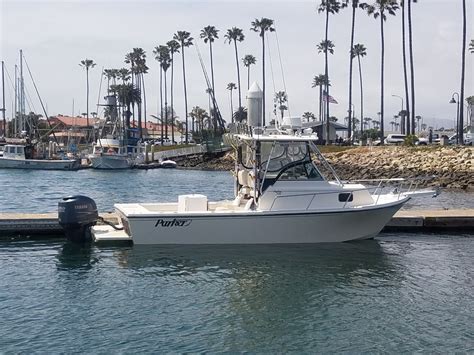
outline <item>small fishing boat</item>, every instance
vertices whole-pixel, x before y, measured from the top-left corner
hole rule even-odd
[[[248,125],[234,127],[232,133],[226,137],[227,144],[234,147],[236,158],[234,200],[211,202],[206,196],[197,194],[179,196],[177,202],[115,204],[115,210],[121,221],[120,225],[107,225],[93,226],[97,220],[97,209],[93,200],[83,196],[67,198],[60,202],[60,222],[71,239],[80,239],[90,234],[95,241],[127,240],[137,244],[259,244],[341,242],[374,238],[393,216],[417,191],[397,189],[388,191],[382,188],[382,181],[376,186],[367,186],[359,183],[342,181],[315,145],[317,138],[312,132],[265,130],[261,124],[262,93],[255,83],[248,94]],[[76,205],[84,209],[77,213]],[[422,193],[435,194],[434,190]],[[402,183],[404,179],[397,179],[397,183]]]
[[[0,158],[0,168],[26,169],[43,170],[78,170],[80,167],[80,160],[74,159],[33,159],[34,147],[30,145],[10,144],[6,144],[3,148],[3,154]]]
[[[113,138],[103,138],[97,140],[97,143],[93,145],[93,152],[88,157],[94,169],[104,169],[108,170],[127,169],[133,167],[134,163],[134,159],[127,151],[127,147],[121,140]]]

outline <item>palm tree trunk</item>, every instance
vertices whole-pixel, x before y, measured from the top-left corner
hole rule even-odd
[[[135,121],[135,104],[133,101],[131,104],[133,118]],[[131,67],[132,68],[131,81],[132,86],[134,86],[134,80],[133,67],[133,63]]]
[[[348,119],[348,138],[350,141],[352,134],[352,84],[353,62],[353,58],[352,54],[354,45],[355,21],[356,15],[356,1],[352,0],[352,16],[351,37],[350,50],[349,57],[350,55],[349,78],[349,103],[348,114],[349,112]]]
[[[322,101],[323,93],[323,86],[322,82],[321,85],[319,87],[319,117],[320,121],[323,121]]]
[[[364,107],[363,98],[363,86],[362,75],[361,64],[360,55],[358,56],[359,72],[360,90],[360,109],[361,131],[361,135],[363,132],[363,111]]]
[[[163,69],[160,65],[160,117],[161,121],[160,128],[161,128],[160,133],[161,143],[163,146],[163,137],[164,139],[163,132],[163,121],[164,123],[163,114]]]
[[[461,80],[460,99],[458,104],[460,108],[459,116],[458,129],[458,140],[459,144],[464,145],[463,125],[464,127],[464,93],[465,71],[466,44],[466,0],[462,0],[463,18],[463,22],[462,57]]]
[[[171,79],[170,88],[170,96],[171,122],[171,129],[172,143],[173,145],[175,140],[174,137],[174,123],[175,125],[174,119],[174,115],[173,96],[173,91],[174,71],[174,60],[173,55],[172,53],[171,60],[171,76],[170,81]]]
[[[186,133],[185,139],[185,143],[188,144],[188,113],[187,98],[187,94],[186,81],[185,62],[184,47],[183,45],[181,46],[182,52],[182,60],[183,78],[184,88],[185,108],[185,135]],[[194,124],[192,128],[194,132]]]
[[[230,97],[231,113],[231,122],[234,123],[233,114],[233,103],[232,92],[232,88],[230,91]]]
[[[140,140],[143,136],[142,125],[141,106],[141,100],[137,103],[138,125],[139,135]],[[137,73],[136,81],[139,92],[140,98],[141,99],[141,87],[140,74]]]
[[[238,57],[238,52],[236,40],[234,40],[234,44],[236,61],[237,70],[238,84],[239,102],[239,108],[242,107],[241,96],[241,92],[240,73],[240,69]],[[232,121],[233,123],[233,120]]]
[[[384,56],[385,52],[384,43],[384,19],[383,12],[380,16],[381,26],[381,96],[380,119],[380,135],[381,143],[379,144],[383,145],[384,143],[384,88]]]
[[[247,90],[249,90],[250,75],[250,64],[248,67],[247,80],[248,78],[248,85]]]
[[[406,0],[401,1],[402,19],[402,47],[403,63],[404,73],[405,93],[406,109],[407,113],[407,117],[409,117],[410,107],[410,101],[408,83],[407,61],[406,58],[406,44],[405,37],[406,39],[405,28],[405,2]],[[410,130],[410,125],[408,121],[409,120],[405,121],[405,116],[401,116],[401,133],[404,134],[406,133],[406,130]]]
[[[326,107],[326,145],[329,145],[330,137],[330,126],[329,119],[330,115],[329,108],[329,86],[328,63],[328,48],[326,48],[325,55],[325,75],[326,81],[325,85],[326,91],[325,101]],[[326,11],[326,18],[325,35],[325,39],[327,45],[328,41],[328,34],[329,8],[327,4]]]
[[[145,129],[147,129],[147,122],[146,105],[146,94],[145,89],[144,76],[142,72],[141,76],[141,80],[143,87],[143,105],[144,115]]]
[[[265,116],[265,105],[266,107],[265,100],[265,33],[263,33],[262,36],[262,69],[263,67],[262,74],[262,80],[263,86],[262,84],[263,90],[262,89],[263,96],[263,100],[262,104],[263,116],[262,118],[263,126],[265,126],[265,121],[266,123]]]
[[[168,138],[168,109],[167,104],[168,106],[167,99],[167,82],[166,71],[164,71],[164,92],[165,104],[164,108],[165,112],[165,138]]]
[[[415,134],[415,86],[414,69],[413,50],[412,29],[412,25],[411,6],[412,0],[408,0],[408,21],[409,43],[410,66],[411,74],[411,134]]]
[[[86,67],[86,109],[86,125],[87,123],[86,132],[86,138],[87,144],[89,141],[89,74],[88,76],[89,69],[90,68]]]

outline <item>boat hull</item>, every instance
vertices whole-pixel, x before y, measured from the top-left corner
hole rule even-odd
[[[130,233],[134,244],[256,244],[341,242],[353,240],[368,239],[375,237],[390,220],[408,198],[390,204],[362,209],[342,209],[338,211],[319,212],[259,212],[210,214],[183,214],[137,217],[130,216],[121,218]]]
[[[51,160],[29,159],[13,159],[1,157],[0,160],[0,168],[19,169],[42,170],[77,170],[80,168],[80,164],[79,160]]]
[[[89,159],[91,162],[92,168],[96,169],[113,170],[123,169],[127,169],[132,167],[132,160],[128,156],[114,155],[99,155],[97,156],[90,156]]]

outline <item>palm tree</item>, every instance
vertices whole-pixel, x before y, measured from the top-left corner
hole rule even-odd
[[[405,21],[405,0],[400,0],[401,9],[402,15],[401,19],[402,21],[402,52],[403,64],[404,74],[405,96],[406,110],[409,117],[410,109],[410,99],[408,83],[408,73],[407,69],[406,50],[406,46]],[[406,125],[407,131],[410,131],[410,122],[411,121],[407,120]],[[403,120],[402,125],[402,133],[405,133],[405,123]]]
[[[184,87],[185,109],[185,128],[186,132],[185,143],[188,144],[188,123],[187,96],[186,80],[185,69],[185,59],[184,48],[188,47],[193,45],[193,38],[191,37],[189,32],[185,31],[178,31],[173,38],[175,40],[180,44],[182,57],[183,79]],[[194,123],[192,127],[194,131]]]
[[[365,56],[367,53],[366,54],[366,49],[364,45],[359,43],[354,46],[352,54],[353,58],[357,56],[358,60],[359,71],[360,91],[360,95],[361,103],[360,101],[361,112],[360,117],[364,117],[363,114],[364,105],[363,96],[363,84],[362,77],[361,62],[360,58]],[[361,134],[363,131],[363,126],[361,123]]]
[[[214,40],[219,38],[218,35],[219,30],[216,29],[215,26],[209,26],[211,25],[204,27],[205,28],[201,30],[200,37],[204,40],[205,44],[209,42],[210,60],[211,72],[211,77],[212,87],[214,95],[215,95],[214,73],[213,66],[213,61],[212,44]]]
[[[209,116],[206,111],[198,106],[195,106],[189,114],[193,121],[196,121],[196,125],[198,129],[198,130],[202,131],[204,122]]]
[[[170,56],[169,47],[164,45],[160,45],[155,48],[153,52],[155,54],[155,58],[160,64],[161,69],[160,73],[162,72],[164,77],[164,114],[165,134],[165,138],[168,138],[168,113],[167,90],[167,78],[166,74],[170,66],[171,57]],[[160,80],[160,97],[162,90],[162,84]],[[163,126],[161,132],[161,137],[163,140]],[[163,111],[162,109],[159,116],[163,117]],[[160,75],[160,79],[163,76]],[[163,125],[163,119],[162,121],[162,127]]]
[[[141,96],[143,92],[143,101],[137,102],[136,102],[138,110],[138,126],[139,136],[141,139],[143,135],[142,126],[142,102],[144,103],[145,124],[146,126],[146,99],[144,81],[144,76],[143,74],[147,73],[149,68],[146,65],[146,52],[141,48],[133,48],[132,52],[126,54],[124,62],[131,65],[132,81],[132,85],[134,81],[133,79],[135,76],[135,84]]]
[[[359,0],[346,0],[346,3],[350,1],[352,6],[352,10],[351,33],[351,38],[349,55],[350,59],[349,72],[349,105],[348,114],[349,112],[348,121],[348,138],[350,141],[352,134],[352,114],[353,116],[352,107],[352,88],[353,58],[354,58],[352,54],[354,49],[354,38],[355,30],[356,10],[359,6]]]
[[[321,0],[320,7],[319,5],[318,11],[319,13],[324,12],[326,17],[325,24],[325,38],[324,43],[328,44],[329,42],[328,36],[329,24],[329,14],[334,14],[338,13],[341,7],[341,3],[337,0]],[[328,55],[328,51],[326,48],[325,55],[325,75],[329,80]],[[329,120],[325,120],[327,121],[326,126],[326,136],[327,134],[326,144],[329,144]],[[329,101],[330,100],[326,100],[326,117],[330,117],[329,106],[330,108]],[[325,84],[325,91],[328,98],[329,96],[329,85]]]
[[[322,105],[323,87],[327,85],[327,86],[331,86],[330,82],[324,74],[318,74],[320,75],[314,77],[313,79],[312,88],[314,88],[319,86],[319,120],[323,121],[322,120]]]
[[[366,9],[369,16],[372,16],[376,19],[380,19],[381,48],[381,97],[380,122],[381,120],[380,134],[381,144],[383,144],[384,136],[384,57],[385,53],[384,30],[384,22],[387,18],[387,13],[391,15],[395,15],[398,8],[397,0],[377,0],[371,5],[364,5],[363,8]]]
[[[141,94],[137,87],[130,83],[124,83],[117,85],[112,85],[110,90],[118,94],[118,100],[123,106],[127,108],[126,112],[124,113],[125,117],[125,122],[124,126],[129,129],[130,125],[131,107],[136,103],[140,103],[141,99]]]
[[[119,77],[121,81],[122,79],[122,84],[123,84],[127,83],[130,79],[130,71],[126,68],[122,68],[118,70],[118,79]]]
[[[394,127],[394,125],[397,123],[394,121],[390,121],[389,123],[391,126],[391,130],[393,133]]]
[[[232,83],[228,83],[227,88],[227,90],[230,90],[230,97],[231,115],[231,122],[234,123],[233,116],[233,100],[232,93],[234,89],[238,89],[237,88],[236,84],[231,82]]]
[[[419,130],[417,130],[419,134],[420,132],[420,123],[419,123],[422,118],[422,117],[418,115],[414,118],[416,118],[416,123],[417,121],[416,125],[418,129]]]
[[[314,121],[315,119],[315,115],[311,112],[304,112],[302,116],[302,118],[306,119],[307,122]]]
[[[256,58],[252,55],[245,55],[242,59],[244,66],[246,66],[248,71],[247,76],[248,81],[248,85],[247,90],[249,90],[250,74],[250,66],[254,64],[256,64]]]
[[[178,53],[179,52],[180,44],[175,40],[171,40],[167,42],[167,44],[171,58],[170,60],[171,64],[170,93],[170,108],[171,108],[170,112],[172,113],[171,120],[171,128],[172,142],[174,142],[174,131],[175,127],[174,118],[174,101],[173,103],[174,95],[174,53]]]
[[[325,72],[325,77],[328,78],[328,74],[327,71],[328,65],[327,61],[328,53],[334,54],[334,45],[332,41],[328,40],[325,40],[318,44],[317,47],[319,53],[323,52],[325,55],[326,68]],[[330,123],[328,119],[329,115],[329,86],[326,82],[324,93],[324,101],[326,105],[326,110],[322,110],[325,111],[326,133],[326,145],[329,145],[329,141]]]
[[[279,110],[280,110],[281,115],[281,119],[283,122],[284,112],[284,111],[288,109],[287,107],[288,97],[286,92],[284,91],[280,91],[275,93],[274,100],[275,106],[276,104]]]
[[[114,69],[104,69],[103,71],[103,75],[107,80],[107,91],[108,95],[110,91],[110,83],[111,79],[115,78],[116,77],[115,74]]]
[[[411,6],[412,2],[417,2],[417,0],[408,0],[408,23],[409,45],[410,64],[411,82],[411,112],[410,110],[411,118],[411,134],[415,134],[415,89],[414,65],[413,55],[412,22]]]
[[[421,127],[422,131],[425,131],[427,127],[427,124],[423,123],[422,122]]]
[[[373,120],[369,117],[366,117],[362,120],[364,121],[364,125],[369,127],[370,129],[370,122]]]
[[[90,69],[96,66],[96,62],[95,64],[93,60],[87,58],[83,60],[82,59],[79,65],[84,69],[86,70],[86,118],[87,130],[89,127],[89,69]],[[88,136],[87,139],[88,141]]]
[[[238,56],[238,53],[237,42],[241,42],[243,41],[245,37],[242,29],[236,27],[232,27],[232,28],[227,30],[227,32],[225,36],[225,40],[230,44],[233,42],[234,44],[237,73],[239,100],[239,107],[242,107],[241,96],[241,92],[240,69]]]
[[[458,137],[458,141],[460,145],[464,145],[464,136],[463,132],[464,120],[464,111],[463,107],[464,99],[464,93],[465,71],[466,44],[466,0],[462,0],[463,20],[462,46],[462,58],[461,77],[460,102],[460,107],[461,107],[459,115],[458,132],[457,131]]]
[[[251,23],[251,30],[257,32],[262,39],[262,81],[263,103],[263,126],[265,126],[265,32],[274,32],[275,30],[273,26],[274,21],[270,19],[266,18],[261,18],[260,20],[256,19]]]

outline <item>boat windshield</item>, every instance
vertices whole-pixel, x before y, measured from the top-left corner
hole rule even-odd
[[[306,180],[319,181],[324,180],[321,174],[316,167],[311,158],[311,151],[308,142],[303,142],[275,141],[273,142],[261,142],[261,159],[263,186],[263,190],[278,180]],[[252,169],[252,155],[251,147],[247,147],[243,152],[242,160],[248,169]]]

